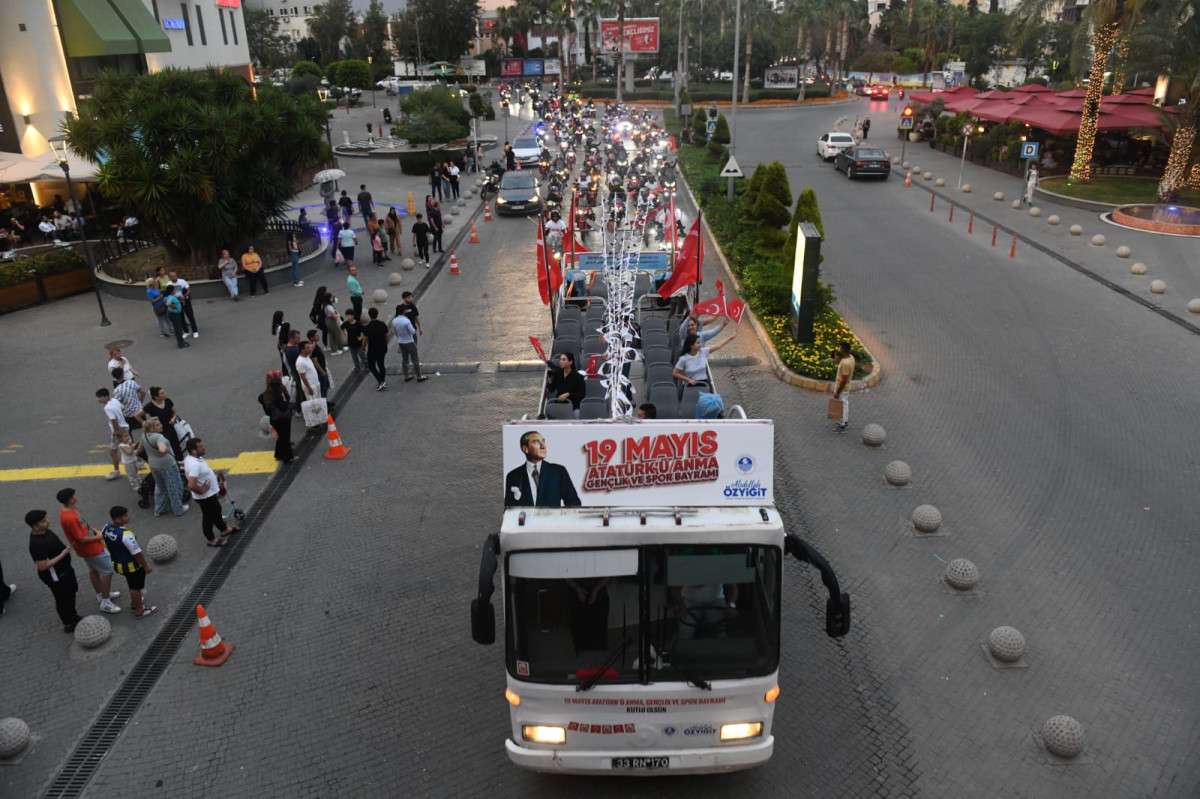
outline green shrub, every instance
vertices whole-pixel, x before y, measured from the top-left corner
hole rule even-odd
[[[706,123],[706,112],[697,112],[693,114],[692,125],[692,129],[695,140],[698,144],[706,141],[707,134]]]
[[[723,144],[729,144],[731,140],[730,132],[727,120],[723,114],[718,114],[716,129],[714,133],[713,140]]]
[[[485,115],[487,105],[482,96],[477,93],[473,93],[469,95],[468,104],[472,115],[476,117],[481,117]]]
[[[724,160],[725,147],[715,138],[707,143],[707,150],[709,157],[715,160]]]
[[[428,176],[434,164],[449,160],[457,160],[465,154],[465,148],[459,147],[452,148],[448,147],[439,149],[403,152],[398,156],[402,174]]]
[[[400,109],[407,115],[415,115],[428,112],[438,112],[461,125],[464,129],[470,125],[470,114],[464,107],[457,91],[442,87],[438,87],[425,90],[412,92],[404,96],[400,103]]]
[[[322,69],[317,63],[307,60],[302,60],[295,63],[292,68],[291,77],[296,78],[306,75],[311,75],[317,78],[318,82],[323,77],[324,73]]]
[[[790,215],[787,206],[781,203],[779,199],[764,187],[758,194],[751,209],[751,215],[753,220],[769,228],[777,229],[788,224]],[[782,238],[779,243],[783,244]]]
[[[750,179],[746,183],[746,187],[741,199],[744,212],[748,214],[752,212],[753,207],[757,199],[768,170],[767,165],[763,164],[759,164],[755,168]]]
[[[800,222],[808,222],[814,225],[822,237],[824,237],[823,223],[815,193],[811,187],[805,187],[800,194],[789,225],[788,236],[784,247],[783,256],[786,263],[790,264],[794,263],[797,238],[797,229]]]
[[[42,277],[74,271],[83,268],[87,268],[87,264],[74,248],[64,248],[25,258],[19,258],[9,261],[0,262],[0,287],[6,287],[20,284],[34,279],[34,273]]]
[[[790,216],[789,209],[793,203],[788,179],[785,168],[781,162],[775,161],[767,166],[761,186],[761,191],[774,197],[784,209],[785,213]],[[776,226],[781,226],[787,223],[786,218]]]

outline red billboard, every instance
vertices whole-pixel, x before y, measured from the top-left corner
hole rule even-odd
[[[502,60],[501,69],[501,77],[518,77],[522,76],[524,59],[518,58],[507,58]]]
[[[624,22],[624,52],[628,54],[653,54],[659,51],[659,18],[626,18]],[[600,19],[601,47],[606,52],[615,52],[618,42],[618,19]]]

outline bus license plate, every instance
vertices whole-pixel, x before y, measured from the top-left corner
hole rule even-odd
[[[611,759],[611,766],[613,770],[647,770],[668,769],[670,765],[670,757],[617,757]]]

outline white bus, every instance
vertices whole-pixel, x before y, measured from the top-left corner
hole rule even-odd
[[[789,555],[815,566],[828,590],[826,633],[839,638],[850,629],[850,602],[825,558],[786,529],[773,501],[773,427],[771,421],[748,419],[736,405],[729,418],[710,420],[522,420],[504,425],[505,509],[499,533],[488,536],[482,551],[478,596],[471,603],[471,636],[480,644],[495,643],[494,578],[499,570],[503,600],[506,689],[512,725],[505,746],[511,762],[530,769],[561,773],[647,775],[734,771],[766,762],[773,750],[772,722],[779,691],[782,560]]]

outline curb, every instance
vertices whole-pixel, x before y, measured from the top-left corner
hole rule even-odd
[[[1120,206],[1115,204],[1079,199],[1044,189],[1039,186],[1035,188],[1035,195],[1039,195],[1059,204],[1078,209],[1094,212],[1101,212],[1110,211]]]
[[[798,374],[785,365],[779,357],[773,342],[754,311],[747,305],[746,314],[767,355],[772,372],[779,380],[793,386],[821,393],[830,393],[835,381],[811,378]],[[881,382],[883,370],[874,354],[863,343],[863,347],[872,357],[873,371],[864,379],[850,381],[848,391],[855,392],[873,388]],[[718,257],[726,276],[739,295],[743,293],[740,281],[734,274],[719,243],[704,218],[703,225]],[[682,171],[678,172],[679,181],[685,190],[693,208],[700,208]]]

